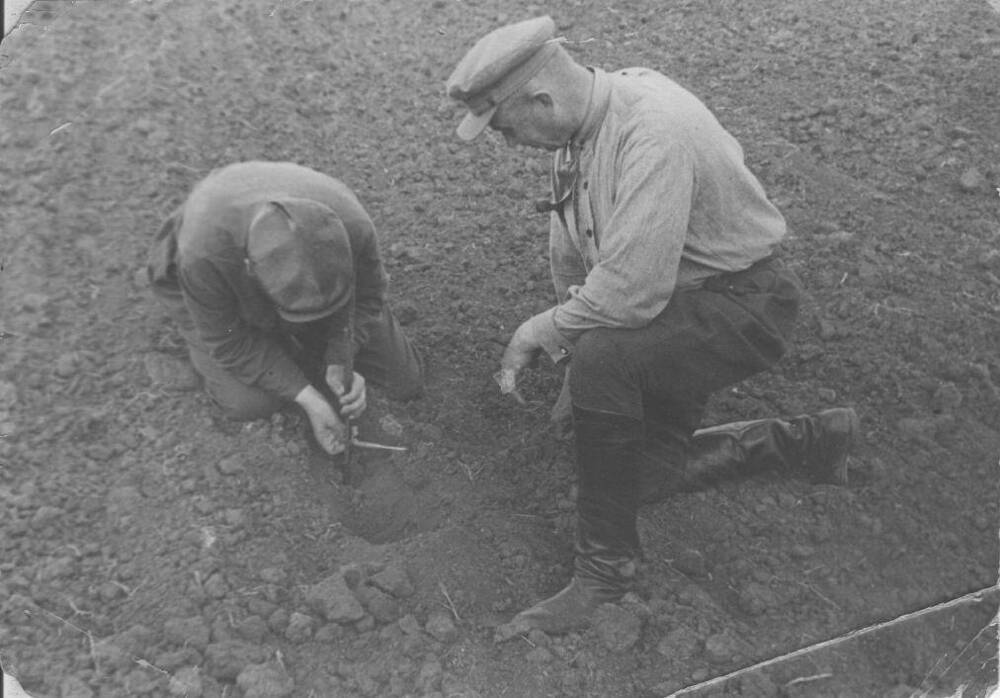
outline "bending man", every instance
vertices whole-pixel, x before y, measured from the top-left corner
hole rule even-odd
[[[386,278],[379,255],[373,223],[351,190],[338,180],[294,163],[245,161],[219,169],[197,184],[183,205],[164,222],[151,252],[148,270],[154,291],[168,305],[188,346],[190,358],[211,397],[234,419],[247,420],[265,417],[292,400],[304,409],[319,445],[330,454],[341,452],[350,438],[344,421],[360,416],[366,406],[366,383],[384,386],[392,397],[405,400],[421,393],[423,382],[423,365],[386,303]]]

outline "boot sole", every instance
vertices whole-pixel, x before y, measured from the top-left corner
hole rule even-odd
[[[531,629],[537,629],[551,635],[559,635],[578,630],[583,630],[591,625],[592,615],[597,608],[605,603],[614,603],[624,595],[625,591],[611,593],[588,591],[575,575],[569,585],[553,596],[540,602],[516,615],[504,630],[504,634],[527,632]]]

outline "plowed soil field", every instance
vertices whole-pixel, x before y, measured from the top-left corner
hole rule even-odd
[[[52,698],[409,696],[422,698],[730,696],[984,696],[995,683],[1000,423],[1000,15],[983,0],[633,0],[629,2],[486,0],[135,0],[41,3],[0,49],[0,656],[30,694]],[[453,133],[461,112],[444,97],[444,79],[474,40],[497,25],[550,13],[580,61],[608,69],[642,65],[662,70],[703,98],[744,146],[749,163],[791,224],[785,255],[809,289],[794,348],[774,369],[714,398],[708,423],[851,405],[862,416],[864,436],[846,489],[764,476],[674,498],[640,513],[645,553],[637,594],[603,612],[592,629],[559,638],[536,633],[496,643],[493,632],[518,610],[559,589],[569,576],[574,488],[570,449],[548,422],[562,377],[544,364],[526,378],[523,404],[502,397],[492,380],[503,346],[520,321],[551,304],[545,217],[534,212],[547,187],[545,154],[508,149],[494,136],[463,144]],[[294,413],[244,425],[226,421],[196,385],[180,339],[145,287],[145,255],[160,222],[212,168],[249,159],[292,160],[340,178],[355,190],[377,225],[395,309],[430,362],[428,394],[409,404],[392,403],[373,390],[361,437],[408,448],[402,453],[365,452],[345,467],[313,452]]]

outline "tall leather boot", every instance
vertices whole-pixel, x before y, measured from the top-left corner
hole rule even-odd
[[[537,628],[552,635],[587,627],[593,613],[601,604],[617,601],[631,588],[640,551],[636,520],[638,505],[638,460],[644,436],[642,422],[624,416],[573,407],[578,485],[577,524],[573,578],[567,587],[555,595],[518,614],[511,624],[524,629]]]
[[[676,457],[663,449],[647,453],[644,463],[644,471],[653,473],[644,479],[643,502],[660,501],[671,493],[701,489],[723,480],[747,476],[770,470],[778,470],[819,483],[847,485],[847,458],[860,431],[860,420],[852,408],[834,408],[811,415],[804,415],[788,419],[768,419],[731,423],[697,430],[688,442],[682,467]],[[661,457],[668,459],[657,463],[653,462]]]

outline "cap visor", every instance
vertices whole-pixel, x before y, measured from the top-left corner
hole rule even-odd
[[[292,323],[306,323],[325,318],[335,313],[338,308],[335,305],[321,311],[303,312],[294,312],[280,308],[276,308],[278,315],[283,319]]]
[[[342,293],[339,297],[332,301],[324,308],[319,310],[295,311],[277,306],[275,308],[279,316],[286,321],[294,323],[303,323],[310,322],[328,317],[336,314],[347,308],[352,297],[351,293]],[[348,283],[353,287],[354,282],[352,277]]]
[[[460,124],[457,129],[457,133],[460,138],[464,140],[472,140],[478,136],[487,126],[495,113],[497,107],[493,107],[478,115],[468,112]]]

